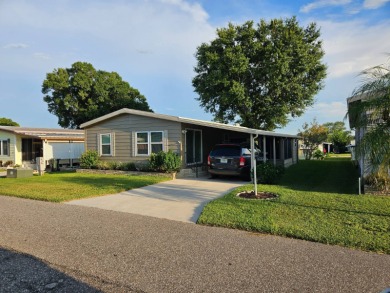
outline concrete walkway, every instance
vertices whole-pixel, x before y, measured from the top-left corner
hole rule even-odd
[[[192,179],[177,179],[127,191],[117,194],[110,195],[78,200],[71,201],[66,204],[91,207],[103,209],[130,213],[185,222],[195,223],[204,207],[208,202],[225,194],[229,191],[241,185],[246,184],[243,181],[229,178],[218,179],[198,178]]]

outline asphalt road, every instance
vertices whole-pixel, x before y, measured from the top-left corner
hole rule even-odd
[[[390,255],[383,255],[304,241],[227,229],[203,226],[131,214],[86,207],[41,202],[0,196],[0,272],[0,292],[201,292],[380,292],[390,286]]]

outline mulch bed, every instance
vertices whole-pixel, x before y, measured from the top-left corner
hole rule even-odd
[[[251,191],[246,191],[238,193],[237,196],[242,197],[240,198],[255,199],[273,199],[278,197],[278,195],[274,193],[270,192],[263,191],[257,192],[257,195],[253,190]]]

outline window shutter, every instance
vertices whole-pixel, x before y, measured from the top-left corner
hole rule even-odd
[[[168,134],[168,130],[165,130],[163,134],[163,151],[167,152],[169,149],[169,143]]]
[[[111,152],[112,156],[115,156],[115,145],[116,147],[115,138],[115,132],[114,132],[112,133],[111,134],[111,141],[112,139],[111,144],[112,150]]]
[[[5,155],[10,156],[10,147],[11,149],[10,139],[8,139],[8,141],[7,154]]]
[[[96,148],[97,151],[99,156],[101,155],[100,148],[101,150],[100,145],[100,135],[98,134],[96,134],[96,146],[97,150]]]
[[[136,146],[137,148],[136,141],[136,132],[131,132],[131,156],[134,157],[136,156]]]

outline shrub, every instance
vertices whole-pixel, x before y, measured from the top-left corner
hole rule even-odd
[[[313,153],[313,157],[316,159],[324,160],[322,159],[324,159],[324,155],[322,151],[318,149]]]
[[[181,166],[181,158],[170,150],[167,152],[161,151],[155,154],[155,153],[151,154],[149,161],[149,168],[154,171],[170,173],[175,172],[180,170]]]
[[[101,161],[99,160],[96,165],[96,168],[100,170],[109,170],[110,168],[109,162],[105,161]]]
[[[378,172],[368,175],[364,178],[366,184],[374,188],[379,191],[384,191],[388,192],[390,188],[390,178],[389,174],[386,171],[380,170]]]
[[[93,150],[87,150],[81,155],[80,160],[80,167],[86,169],[96,169],[99,161],[99,156],[97,151]]]
[[[266,163],[262,163],[256,166],[257,179],[257,183],[266,184],[273,184],[277,182],[280,179],[284,172],[284,167],[282,166],[276,166],[271,163],[267,162]],[[252,172],[252,176],[253,178],[253,174]]]
[[[3,167],[13,166],[11,165],[13,165],[13,161],[12,160],[8,160],[10,161],[5,161],[7,162],[3,163]]]
[[[137,169],[135,165],[136,164],[132,162],[129,162],[125,163],[121,163],[120,168],[121,170],[126,171],[136,171]]]

